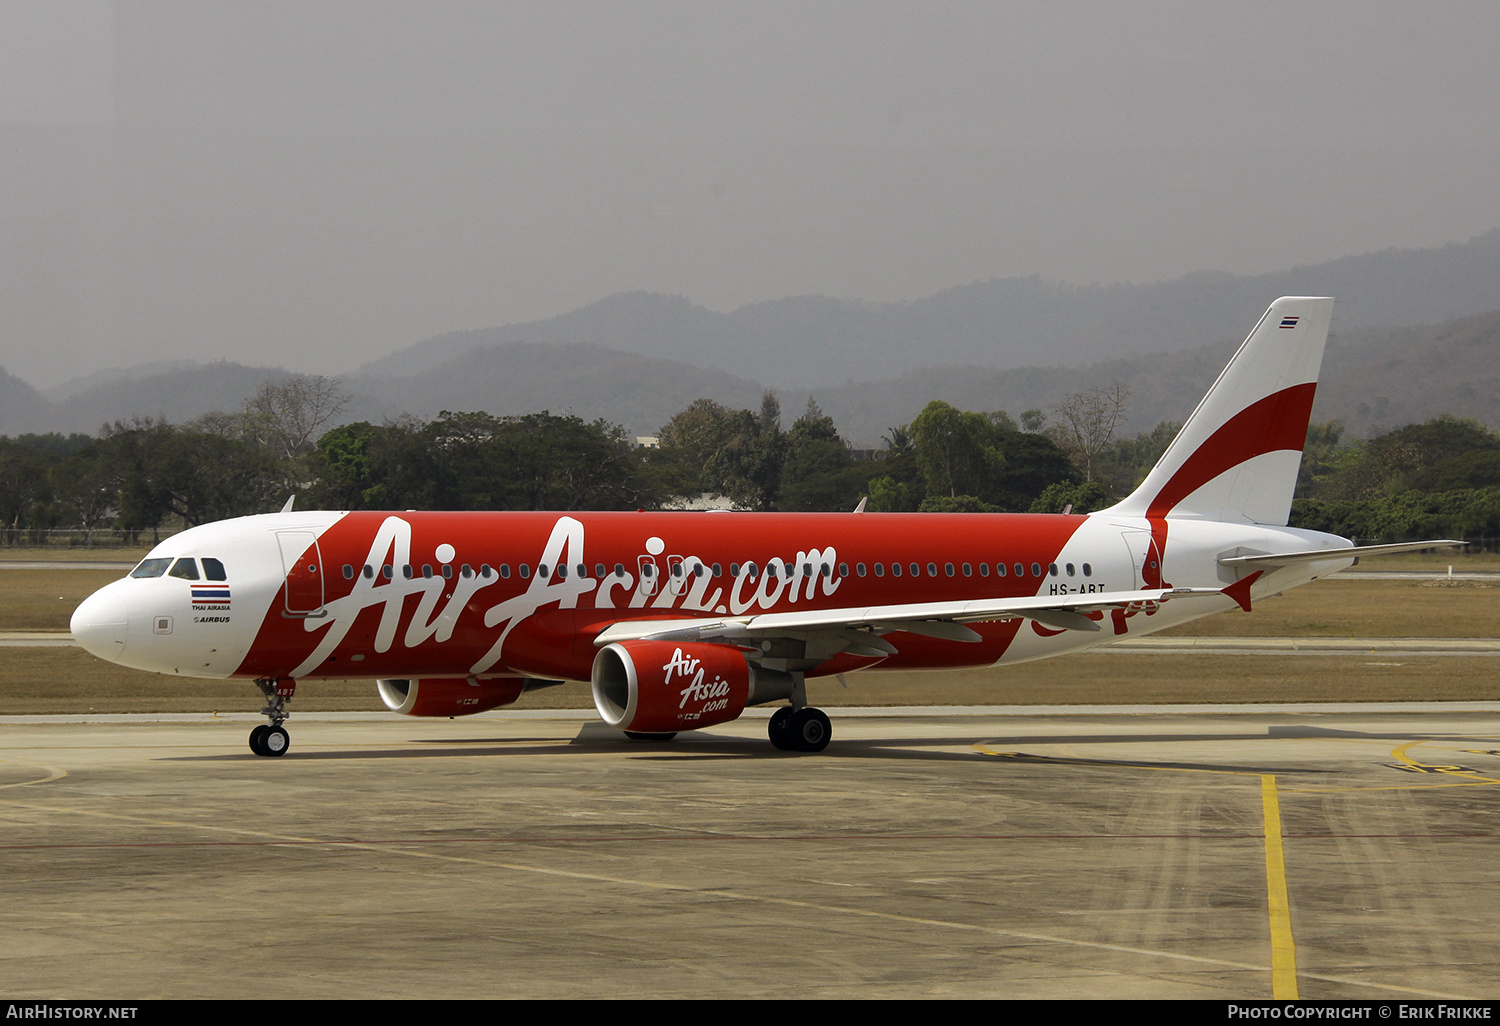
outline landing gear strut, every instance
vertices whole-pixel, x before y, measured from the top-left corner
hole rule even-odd
[[[267,699],[267,705],[261,712],[271,720],[269,724],[257,726],[249,735],[249,747],[255,755],[265,757],[278,757],[285,754],[290,745],[289,734],[282,724],[288,717],[286,706],[294,694],[296,681],[290,678],[261,678],[254,682]]]

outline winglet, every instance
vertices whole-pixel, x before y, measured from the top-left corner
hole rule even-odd
[[[1255,581],[1262,575],[1264,571],[1257,571],[1223,589],[1222,593],[1231,598],[1246,612],[1251,612],[1251,605],[1250,590]]]

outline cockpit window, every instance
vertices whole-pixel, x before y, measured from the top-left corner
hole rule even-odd
[[[173,561],[169,558],[148,558],[140,563],[129,575],[133,578],[153,578],[162,576]]]
[[[195,559],[190,558],[179,558],[169,572],[169,576],[187,580],[198,580],[199,576]]]
[[[211,581],[227,581],[227,575],[223,564],[220,560],[206,556],[202,561],[205,579]]]

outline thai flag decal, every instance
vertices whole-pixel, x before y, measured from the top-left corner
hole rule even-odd
[[[192,585],[191,589],[192,597],[192,604],[196,606],[203,605],[229,603],[231,594],[230,589],[227,583],[216,583],[207,585]]]
[[[1299,319],[1299,316],[1285,316],[1281,321],[1279,327],[1283,329],[1291,329],[1295,327]]]

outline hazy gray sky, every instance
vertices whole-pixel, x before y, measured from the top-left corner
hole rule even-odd
[[[1206,268],[1253,273],[1388,247],[1440,246],[1500,226],[1500,5],[1488,3],[1092,3],[668,2],[546,3],[0,0],[0,366],[44,386],[102,367],[189,356],[334,373],[436,333],[550,316],[624,289],[678,293],[716,310],[806,292],[879,300],[908,299],[979,278],[1036,274],[1074,282],[1159,280]]]

